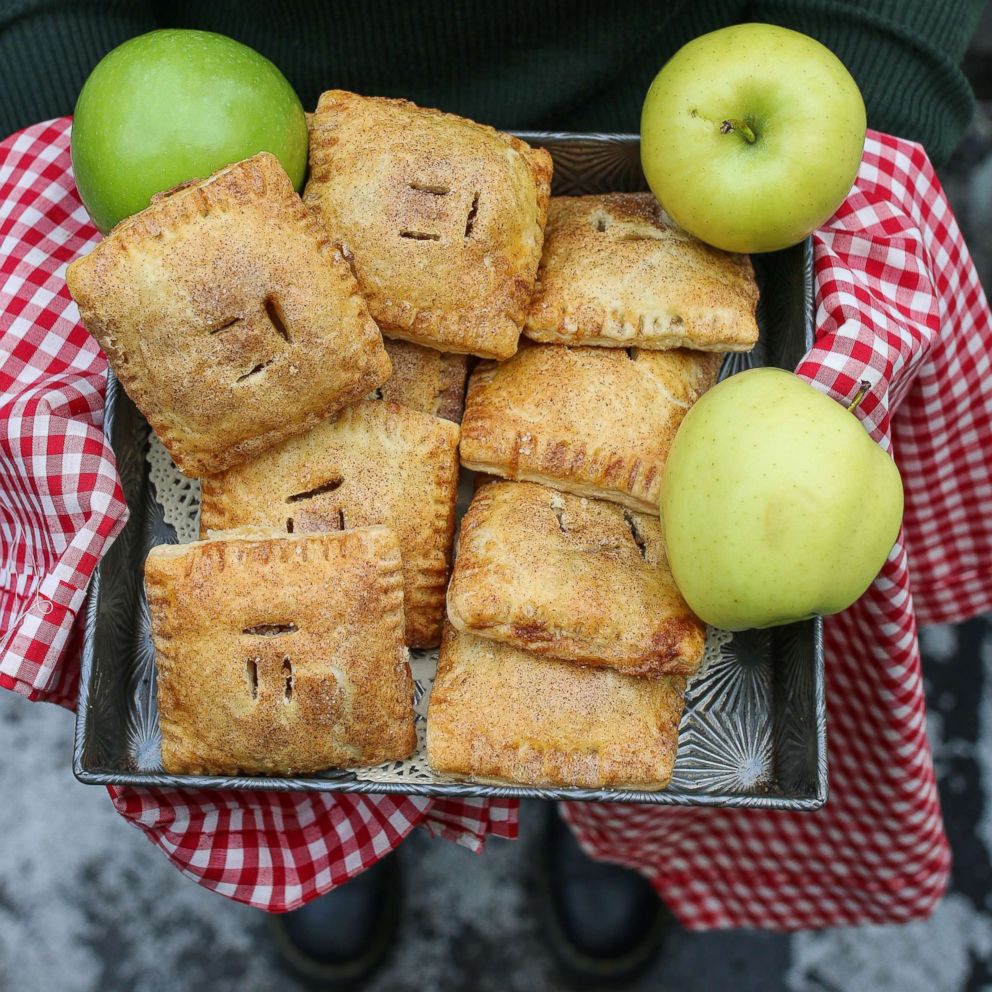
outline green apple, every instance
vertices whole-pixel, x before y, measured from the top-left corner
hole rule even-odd
[[[875,578],[898,536],[903,510],[903,488],[894,460],[872,440],[853,413],[790,372],[760,367],[732,376],[705,393],[684,418],[670,450],[662,485],[661,516],[668,556],[675,581],[691,609],[705,622],[727,630],[774,626],[813,616],[840,612],[861,596]]]
[[[278,157],[298,190],[302,187],[306,166],[308,137],[305,115],[297,95],[277,68],[254,50],[222,35],[202,31],[172,29],[156,31],[130,39],[104,57],[86,81],[76,103],[71,140],[71,156],[79,195],[98,228],[104,232],[125,217],[145,208],[154,194],[191,179],[206,177],[219,168],[267,149]]]
[[[749,23],[726,28],[698,37],[681,48],[658,73],[647,93],[641,117],[641,154],[643,171],[654,194],[675,222],[702,240],[724,250],[749,253],[776,250],[798,243],[833,214],[851,188],[863,152],[866,124],[865,104],[857,85],[838,58],[818,41],[797,32],[767,24]]]

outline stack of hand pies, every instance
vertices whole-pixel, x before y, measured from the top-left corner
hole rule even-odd
[[[310,119],[310,176],[302,200],[274,156],[263,153],[160,195],[67,271],[82,318],[125,388],[183,473],[201,479],[201,541],[152,549],[144,571],[157,663],[163,768],[175,774],[300,773],[406,758],[417,748],[408,649],[441,646],[427,725],[427,757],[438,774],[556,786],[664,788],[671,775],[685,679],[701,662],[706,630],[681,599],[667,566],[656,507],[668,448],[687,409],[717,378],[722,352],[754,346],[757,291],[749,259],[713,250],[673,226],[649,193],[550,198],[552,162],[546,151],[465,119],[401,102],[330,90]],[[451,569],[459,465],[479,473]]]

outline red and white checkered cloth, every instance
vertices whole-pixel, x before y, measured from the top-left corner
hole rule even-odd
[[[839,211],[815,237],[817,343],[797,370],[828,394],[849,401],[862,378],[874,385],[857,411],[874,438],[895,453],[907,491],[904,530],[881,575],[856,606],[826,622],[831,799],[818,813],[568,804],[564,812],[584,847],[595,856],[640,868],[688,927],[748,926],[790,929],[845,923],[904,921],[927,915],[944,890],[949,862],[927,739],[916,623],[963,619],[992,606],[992,319],[962,238],[930,164],[919,145],[870,132],[857,182]],[[105,359],[82,328],[64,283],[65,264],[94,245],[98,237],[79,202],[70,172],[68,118],[16,133],[0,146],[0,685],[28,696],[73,706],[78,678],[78,615],[89,574],[126,517],[112,455],[100,431]],[[271,911],[293,908],[353,876],[393,848],[417,825],[480,850],[485,835],[515,836],[518,816],[514,803],[368,796],[111,789],[112,800],[188,877],[225,895]]]

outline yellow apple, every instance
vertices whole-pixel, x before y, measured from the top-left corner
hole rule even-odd
[[[854,414],[792,373],[772,368],[756,368],[730,377],[706,393],[686,415],[672,444],[662,483],[661,518],[668,556],[675,581],[691,609],[705,622],[727,630],[774,626],[814,616],[840,612],[860,597],[874,580],[898,536],[903,510],[903,488],[894,460],[872,440]]]
[[[748,253],[776,250],[798,243],[833,214],[851,188],[862,156],[866,125],[865,105],[857,85],[840,60],[826,47],[806,35],[770,24],[750,23],[726,28],[698,37],[679,50],[661,69],[647,93],[641,118],[641,154],[643,171],[654,194],[677,223],[705,242],[725,250]]]

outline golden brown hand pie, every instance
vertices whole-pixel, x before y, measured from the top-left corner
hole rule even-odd
[[[699,667],[705,644],[705,626],[692,614],[675,585],[665,556],[658,516],[634,512],[617,504],[566,494],[531,483],[499,482],[483,486],[475,495],[460,527],[457,557],[447,595],[448,617],[457,629],[508,643],[536,654],[647,676],[693,673]]]
[[[674,764],[685,680],[677,675],[650,681],[607,669],[591,668],[544,659],[502,643],[459,632],[446,624],[427,717],[427,756],[434,771],[455,776],[544,786],[607,787],[658,790],[668,785]]]
[[[533,481],[582,495],[611,500],[644,512],[657,513],[662,473],[673,437],[687,410],[717,379],[722,355],[684,350],[657,351],[523,344],[517,354],[506,363],[481,362],[470,377],[460,444],[461,461],[466,468],[514,479]]]
[[[758,293],[750,258],[709,247],[670,222],[651,193],[615,193],[611,194],[552,198],[537,286],[525,325],[525,334],[533,340],[552,343],[669,349],[679,347],[718,352],[751,350],[759,335],[755,315]]]
[[[391,370],[380,336],[344,259],[300,200],[275,156],[261,153],[162,197],[136,216],[121,223],[93,252],[69,266],[66,279],[86,327],[105,351],[115,373],[184,473],[199,476],[243,461],[365,395],[386,380]]]
[[[444,353],[405,341],[387,339],[384,343],[392,365],[392,375],[375,393],[380,398],[458,423],[461,419],[464,401],[468,360],[466,355]]]
[[[197,544],[156,546],[145,561],[145,581],[156,656],[163,768],[173,774],[302,773],[332,767],[369,765],[409,756],[416,746],[411,675],[403,642],[402,576],[397,538],[386,527],[369,527],[342,532],[291,536],[255,527]]]
[[[257,459],[201,481],[201,534],[259,523],[295,533],[383,524],[395,530],[402,553],[405,593],[406,637],[409,646],[430,647],[439,643],[453,534],[458,471],[457,451],[458,425],[385,401],[363,401],[311,430],[267,451]]]
[[[310,175],[304,196],[349,258],[373,316],[387,336],[409,340],[444,351],[504,359],[514,353],[533,288],[540,257],[550,189],[552,159],[544,149],[532,149],[522,141],[460,117],[418,107],[408,101],[366,97],[334,89],[323,94],[310,124]]]

